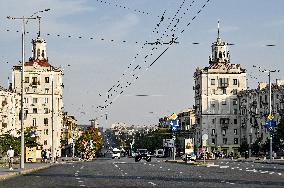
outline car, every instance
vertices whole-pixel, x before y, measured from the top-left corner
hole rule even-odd
[[[119,152],[121,152],[118,148],[114,148],[112,151],[112,159],[118,158],[119,160],[121,156],[121,153]]]
[[[184,161],[188,160],[186,161],[195,161],[197,157],[194,153],[190,153],[192,154],[183,154],[182,156],[182,160]]]
[[[142,159],[146,160],[147,162],[151,162],[151,156],[148,151],[147,149],[137,149],[137,155],[135,157],[135,162],[138,162]]]

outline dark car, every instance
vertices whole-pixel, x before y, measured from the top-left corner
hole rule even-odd
[[[152,161],[151,160],[151,155],[150,157],[149,153],[147,149],[137,149],[137,153],[135,157],[135,162],[138,162],[142,159],[146,160],[148,162]]]

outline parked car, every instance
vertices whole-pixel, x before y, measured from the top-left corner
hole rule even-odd
[[[137,155],[135,157],[135,162],[138,162],[142,159],[146,160],[148,162],[152,161],[151,160],[151,156],[148,151],[147,149],[137,149]]]
[[[182,160],[184,161],[188,160],[186,161],[195,161],[197,157],[194,153],[190,154],[183,154],[182,156]]]

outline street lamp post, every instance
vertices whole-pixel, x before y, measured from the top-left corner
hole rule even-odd
[[[261,70],[261,67],[258,67],[260,72],[268,73],[269,85],[269,117],[271,118],[270,120],[274,119],[273,118],[272,109],[272,100],[271,93],[272,95],[271,86],[271,73],[278,72],[280,72],[280,70],[275,70],[265,69]],[[272,160],[272,138],[273,134],[272,136],[272,131],[269,131],[270,148],[269,152],[270,156],[270,163]],[[256,67],[254,64],[253,67]]]
[[[34,20],[39,18],[37,17],[32,17],[35,15],[41,12],[48,11],[51,9],[46,9],[34,13],[34,14],[29,17],[24,17],[26,16],[20,17],[15,17],[7,16],[8,19],[17,20],[21,20],[22,22],[22,59],[21,81],[21,116],[20,120],[21,124],[21,149],[20,168],[23,169],[24,169],[24,151],[25,147],[24,138],[24,123],[23,125],[24,117],[23,103],[24,93],[24,72],[25,54],[25,26],[28,22],[30,20]]]

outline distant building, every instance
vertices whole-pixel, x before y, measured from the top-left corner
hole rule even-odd
[[[209,66],[202,68],[197,68],[194,74],[195,84],[194,88],[195,92],[196,125],[195,127],[195,145],[198,147],[206,147],[207,151],[221,150],[225,153],[233,152],[237,152],[240,145],[240,132],[238,116],[239,108],[237,94],[240,91],[247,89],[247,85],[246,70],[242,68],[240,64],[231,64],[230,59],[230,55],[227,43],[222,40],[219,35],[219,27],[218,32],[217,41],[212,44],[212,54],[209,58]]]
[[[183,110],[178,114],[178,118],[181,132],[182,131],[187,131],[192,130],[192,128],[195,124],[195,110],[191,108],[188,108]]]
[[[16,132],[20,130],[19,120],[20,108],[20,95],[11,91],[0,86],[0,135],[5,134],[10,134],[14,136],[18,136]]]
[[[57,68],[49,64],[49,61],[47,56],[46,41],[39,36],[36,39],[32,40],[33,50],[33,56],[24,65],[24,114],[25,114],[24,123],[25,128],[30,128],[35,131],[38,137],[37,142],[41,144],[44,149],[51,149],[52,143],[55,148],[54,154],[58,149],[60,155],[61,150],[60,145],[61,130],[63,126],[63,87],[64,87],[62,79],[63,75],[63,71],[61,68]],[[17,93],[21,93],[21,65],[14,65],[12,72],[12,89]],[[54,140],[52,140],[52,133],[53,131]]]
[[[253,89],[239,92],[238,97],[238,101],[240,108],[240,122],[241,126],[240,130],[241,134],[241,143],[246,143],[250,146],[255,143],[262,144],[266,142],[268,137],[268,132],[264,125],[268,119],[269,111],[269,87],[267,83],[260,83],[257,89]],[[278,124],[284,113],[284,85],[283,80],[276,80],[276,83],[272,83],[271,98],[272,114],[277,122]]]

